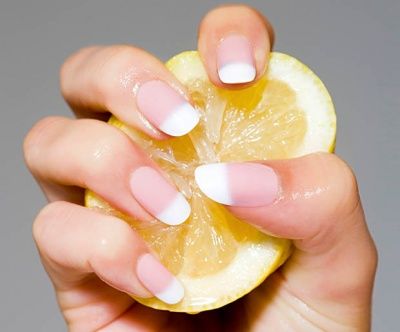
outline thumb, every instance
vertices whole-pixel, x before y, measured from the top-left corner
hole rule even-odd
[[[215,201],[227,205],[229,210],[241,219],[250,223],[265,233],[293,240],[295,250],[291,258],[281,271],[291,288],[301,291],[301,296],[326,301],[345,301],[350,304],[370,303],[371,292],[376,266],[376,250],[367,228],[359,197],[356,180],[350,168],[341,160],[333,154],[317,153],[295,159],[240,163],[227,163],[203,165],[196,169],[196,180],[203,193]]]

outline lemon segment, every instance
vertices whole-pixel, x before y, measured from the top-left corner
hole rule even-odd
[[[185,289],[184,299],[178,304],[168,305],[155,298],[146,299],[136,298],[138,302],[157,309],[193,313],[217,308],[227,304],[250,292],[281,265],[290,254],[291,244],[288,240],[275,238],[264,234],[232,215],[225,207],[210,200],[201,193],[194,180],[194,169],[201,164],[213,162],[278,159],[295,157],[318,151],[333,151],[335,139],[336,121],[332,100],[323,84],[313,72],[297,60],[285,54],[271,53],[267,72],[258,82],[245,89],[233,91],[215,87],[210,83],[198,53],[193,50],[179,54],[167,62],[166,66],[187,89],[192,102],[201,114],[200,124],[186,136],[157,141],[113,117],[108,122],[123,131],[151,157],[184,195],[191,205],[192,213],[186,222],[178,226],[165,225],[156,220],[144,223],[124,215],[92,192],[86,192],[86,206],[104,213],[115,215],[129,223],[142,237],[163,263],[182,283]]]

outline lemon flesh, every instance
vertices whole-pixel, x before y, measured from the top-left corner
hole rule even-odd
[[[245,89],[233,91],[215,87],[210,83],[197,51],[180,53],[167,62],[167,67],[186,87],[195,106],[201,113],[200,124],[187,136],[157,141],[112,117],[109,122],[123,131],[146,151],[151,158],[157,162],[191,204],[192,214],[184,224],[177,226],[167,226],[156,220],[148,223],[140,222],[123,214],[112,207],[93,192],[86,191],[86,205],[101,212],[116,215],[129,223],[158,255],[163,264],[180,279],[185,289],[184,299],[178,304],[168,305],[155,298],[146,299],[136,298],[140,303],[158,309],[194,313],[217,308],[233,301],[250,292],[286,260],[290,252],[290,241],[265,235],[232,215],[221,205],[210,200],[201,193],[194,180],[194,169],[199,165],[212,162],[259,160],[291,158],[318,151],[333,152],[336,129],[336,117],[331,99],[323,84],[313,72],[293,57],[279,53],[271,53],[267,72],[258,82]]]

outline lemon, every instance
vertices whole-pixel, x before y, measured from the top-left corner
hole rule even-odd
[[[157,141],[111,117],[110,124],[119,128],[144,149],[152,159],[156,161],[191,203],[192,214],[186,222],[178,226],[167,226],[156,220],[145,224],[124,215],[90,191],[86,195],[86,206],[123,218],[139,233],[168,269],[178,277],[185,289],[185,296],[179,304],[167,305],[155,298],[146,299],[136,298],[138,302],[154,308],[172,311],[195,313],[220,307],[239,298],[252,290],[281,265],[289,256],[291,244],[289,240],[275,238],[264,234],[233,216],[222,206],[210,200],[201,193],[194,181],[194,169],[199,165],[213,162],[257,160],[291,158],[318,151],[333,151],[336,131],[336,117],[331,99],[321,80],[309,69],[293,57],[280,53],[270,54],[268,70],[258,82],[247,88],[235,91],[218,88],[211,84],[197,51],[190,51],[179,54],[168,61],[166,66],[188,89],[192,102],[202,115],[199,125],[187,136]]]

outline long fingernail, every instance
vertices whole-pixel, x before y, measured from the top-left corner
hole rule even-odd
[[[146,118],[151,123],[160,130],[169,135],[174,136],[181,136],[186,134],[192,130],[199,122],[199,114],[197,110],[191,106],[189,102],[173,88],[163,81],[154,80],[146,82],[140,86],[137,95],[137,104],[139,109]]]
[[[138,202],[151,214],[159,220],[169,225],[177,225],[183,223],[189,216],[191,212],[191,209],[189,204],[181,193],[177,191],[175,187],[168,182],[158,171],[150,167],[145,166],[137,169],[131,174],[130,182],[131,192]]]
[[[144,254],[138,258],[137,265],[137,274],[139,279],[147,289],[159,299],[168,304],[175,304],[181,301],[184,295],[184,288],[174,275],[172,275],[152,254]]]
[[[270,204],[277,198],[279,186],[277,175],[270,167],[261,164],[253,163],[217,163],[215,164],[208,164],[197,167],[195,171],[195,179],[201,191],[212,200],[226,205],[250,207],[264,206]]]
[[[232,84],[245,83],[253,81],[256,76],[256,72],[252,47],[249,41],[246,37],[238,35],[232,35],[220,41],[217,52],[217,62],[219,78],[223,83]]]

